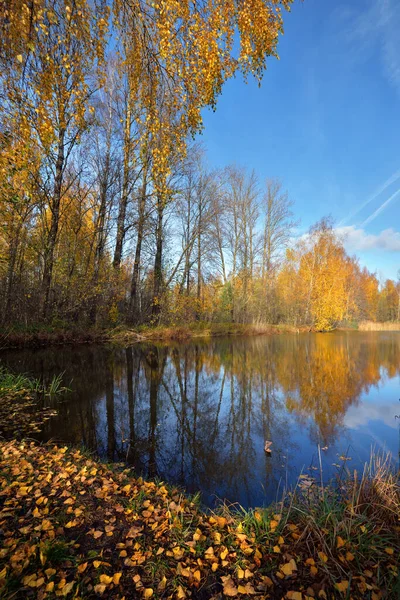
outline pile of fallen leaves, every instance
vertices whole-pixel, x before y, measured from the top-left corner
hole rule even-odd
[[[28,389],[0,389],[0,436],[7,439],[14,438],[20,439],[40,432],[44,422],[56,414],[56,411],[50,408],[42,408],[36,395]]]
[[[0,444],[0,596],[7,599],[30,598],[176,598],[263,598],[295,600],[346,598],[394,598],[399,556],[399,530],[393,530],[392,544],[374,552],[360,547],[360,538],[369,546],[375,544],[372,526],[368,540],[368,525],[346,538],[326,528],[326,539],[334,535],[334,545],[315,537],[310,545],[311,534],[304,522],[288,522],[284,515],[268,511],[234,514],[222,510],[220,514],[205,513],[187,497],[161,483],[148,482],[134,477],[122,466],[111,468],[82,454],[79,450],[12,441]],[[360,528],[359,519],[354,519],[355,527]]]

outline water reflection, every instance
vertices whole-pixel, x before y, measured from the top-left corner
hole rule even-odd
[[[190,491],[202,490],[204,501],[211,504],[217,496],[248,506],[267,502],[280,495],[282,488],[295,480],[301,470],[315,460],[317,443],[329,449],[324,455],[326,476],[330,474],[339,454],[349,448],[355,462],[367,459],[372,441],[396,454],[398,437],[396,419],[400,367],[400,334],[339,332],[335,334],[300,335],[216,340],[211,342],[169,346],[153,345],[138,345],[125,349],[100,346],[3,353],[2,360],[15,369],[50,379],[54,373],[65,371],[64,379],[74,391],[58,405],[59,416],[45,425],[44,437],[82,444],[113,460],[126,460],[142,473],[184,485]],[[274,443],[270,458],[263,451],[266,438]]]

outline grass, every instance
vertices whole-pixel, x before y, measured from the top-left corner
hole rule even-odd
[[[38,379],[25,374],[18,373],[14,373],[4,367],[0,367],[0,393],[25,391],[46,396],[53,396],[64,393],[71,390],[69,388],[63,385],[63,380],[64,372],[53,376],[49,384],[45,385]]]
[[[380,322],[364,321],[359,323],[358,329],[361,331],[400,331],[400,322]]]

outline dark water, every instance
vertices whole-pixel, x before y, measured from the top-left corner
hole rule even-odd
[[[397,461],[399,449],[399,420],[395,418],[400,412],[400,333],[337,332],[333,334],[285,335],[268,337],[234,338],[175,345],[135,345],[126,349],[103,346],[85,346],[2,352],[0,361],[16,371],[27,372],[48,381],[55,374],[65,371],[63,380],[73,391],[54,403],[60,414],[46,424],[42,437],[86,446],[115,461],[127,460],[138,472],[182,485],[190,492],[201,491],[203,502],[212,505],[218,497],[247,506],[261,505],[280,497],[284,487],[295,482],[300,472],[318,466],[318,447],[329,447],[321,452],[324,478],[328,480],[344,462],[339,455],[352,457],[345,465],[353,469],[369,458],[371,448],[388,450]],[[264,453],[264,440],[273,441],[271,457]]]

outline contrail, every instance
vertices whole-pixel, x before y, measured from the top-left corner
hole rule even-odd
[[[361,228],[362,227],[369,223],[377,217],[386,207],[389,203],[399,195],[400,195],[400,188],[395,192],[384,202],[361,224]]]
[[[390,177],[390,178],[385,181],[380,188],[373,193],[373,195],[368,198],[365,202],[360,205],[352,212],[345,217],[338,223],[338,227],[345,224],[347,222],[360,212],[363,209],[377,198],[385,189],[391,185],[400,178],[400,170],[399,170]]]

